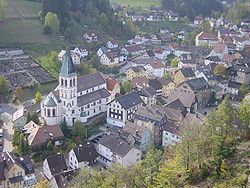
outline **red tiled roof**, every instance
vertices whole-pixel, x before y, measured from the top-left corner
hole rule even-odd
[[[160,61],[153,61],[155,62],[151,62],[150,64],[153,68],[154,69],[163,68],[166,66]]]
[[[107,85],[107,89],[108,91],[112,91],[114,88],[117,82],[117,81],[111,78],[107,78],[106,81]]]
[[[199,38],[197,39],[202,40],[216,40],[214,41],[218,40],[217,36],[215,34],[211,33],[202,32],[196,36]]]
[[[222,53],[226,47],[226,45],[221,43],[217,43],[214,47],[213,50],[217,53]]]

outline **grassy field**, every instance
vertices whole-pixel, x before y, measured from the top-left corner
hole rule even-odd
[[[24,0],[9,0],[5,2],[7,2],[6,11],[6,18],[25,18],[38,17],[38,14],[41,9],[41,2],[37,2]]]
[[[147,22],[143,24],[138,26],[138,28],[140,33],[155,33],[160,31],[158,30],[162,27],[166,27],[170,29],[170,31],[174,32],[178,32],[182,30],[188,31],[193,31],[193,28],[187,24],[183,22],[173,22],[165,21],[161,21],[159,22]]]
[[[111,3],[117,3],[124,6],[128,6],[129,4],[129,7],[145,7],[156,6],[160,6],[160,0],[110,0]]]

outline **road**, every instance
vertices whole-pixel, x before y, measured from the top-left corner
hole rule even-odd
[[[12,139],[14,132],[13,127],[13,123],[11,122],[12,118],[12,116],[11,115],[7,113],[3,113],[1,116],[1,118],[4,122],[3,129],[4,147],[3,151],[12,151],[13,149],[12,143]]]

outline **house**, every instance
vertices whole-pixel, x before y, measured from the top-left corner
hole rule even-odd
[[[150,86],[156,90],[157,92],[157,97],[162,96],[163,88],[162,84],[160,80],[156,78],[151,78],[153,79],[149,79],[148,82],[148,86]]]
[[[150,85],[149,87],[145,87],[140,90],[139,93],[140,96],[144,102],[145,105],[150,106],[153,104],[156,104],[157,91],[152,87]]]
[[[218,39],[216,35],[211,33],[207,33],[202,31],[202,32],[197,35],[195,41],[195,46],[208,46],[209,48],[214,47],[217,42],[218,44]]]
[[[164,78],[160,78],[159,81],[161,82],[162,88],[162,96],[167,97],[168,97],[169,93],[173,90],[174,90],[176,85],[174,83],[171,78],[166,79]]]
[[[150,86],[149,85],[149,78],[145,77],[136,77],[131,80],[131,84],[133,89],[141,90],[142,88]]]
[[[185,31],[181,31],[177,34],[177,38],[183,40],[187,39],[188,35],[189,34]]]
[[[245,47],[250,45],[250,39],[248,37],[242,36],[234,36],[233,38],[233,42],[236,46],[236,50],[241,51],[242,49],[243,51]]]
[[[146,50],[140,45],[128,45],[126,46],[121,49],[121,53],[126,55],[129,56],[135,56],[143,54]]]
[[[152,35],[151,36],[151,40],[150,38],[151,43],[157,45],[157,44],[161,44],[161,40],[159,36],[154,34]]]
[[[170,42],[173,40],[173,35],[170,33],[159,33],[159,37],[161,40],[161,41],[165,43]]]
[[[88,42],[94,42],[98,41],[98,36],[93,32],[86,32],[83,36],[84,39]]]
[[[189,60],[180,60],[178,63],[178,68],[181,69],[186,68],[190,68],[195,69],[197,65],[197,61],[193,59]]]
[[[37,182],[36,178],[34,174],[34,169],[30,158],[27,156],[16,157],[13,153],[6,151],[2,153],[0,161],[0,187],[6,188],[10,187],[21,188],[30,188],[34,186]]]
[[[63,172],[67,170],[68,168],[64,157],[63,154],[58,154],[50,156],[44,160],[43,165],[43,172],[47,179],[50,180],[54,177],[53,176]]]
[[[197,25],[202,25],[204,20],[203,19],[201,16],[196,16],[194,20],[194,24]]]
[[[124,127],[126,122],[131,119],[133,118],[134,114],[140,105],[141,107],[143,103],[143,101],[139,95],[136,91],[135,91],[119,97],[112,101],[108,104],[107,117],[107,123],[113,125],[120,127]]]
[[[66,188],[70,187],[71,184],[74,179],[79,173],[79,171],[74,169],[69,170],[65,171],[59,173],[59,174],[54,175],[50,181],[49,182],[51,187],[54,188]]]
[[[182,83],[187,80],[195,77],[195,74],[193,70],[191,69],[193,68],[183,68],[178,70],[174,73],[173,78],[173,82],[177,85],[181,84]]]
[[[163,125],[166,121],[166,117],[164,113],[163,106],[153,105],[149,107],[144,106],[140,106],[136,112],[135,113],[134,119],[134,123],[139,126],[141,126],[147,128],[153,137],[152,139],[154,145],[161,145],[162,141],[162,129]]]
[[[111,101],[115,99],[116,95],[120,93],[120,84],[115,80],[111,78],[106,78],[107,88],[107,90],[110,94],[110,99]]]
[[[75,54],[79,54],[80,56],[80,58],[84,58],[84,57],[88,56],[88,52],[87,49],[81,46],[82,47],[75,47],[73,51]]]
[[[137,124],[131,122],[127,122],[125,126],[125,127],[121,130],[130,134],[134,137],[135,141],[135,142],[134,146],[140,150],[144,152],[145,151],[146,151],[148,147],[152,144],[152,136],[149,130],[142,126],[138,126]]]
[[[206,105],[210,95],[210,92],[209,85],[204,78],[195,78],[193,79],[187,80],[178,86],[177,90],[180,92],[188,93],[192,94],[196,94],[195,95],[197,99],[198,104],[198,108]]]
[[[159,30],[160,33],[170,33],[170,30],[169,29],[165,27],[161,27]]]
[[[162,140],[162,145],[163,147],[167,147],[167,146],[175,144],[182,141],[181,140],[181,139],[179,131],[181,131],[178,129],[180,129],[178,125],[174,122],[170,121],[166,121],[168,122],[164,123],[163,127]]]
[[[170,55],[172,52],[170,48],[166,48],[160,47],[158,49],[157,47],[154,51],[155,57],[162,60],[166,60],[168,55]]]
[[[98,155],[98,154],[95,147],[93,143],[88,143],[83,145],[81,144],[80,144],[72,149],[70,150],[69,155],[69,167],[72,169],[76,169],[80,168],[81,169],[86,167],[96,162]]]
[[[239,90],[241,86],[241,84],[236,82],[230,81],[228,82],[227,93],[234,96],[238,96],[239,94]]]
[[[139,66],[135,67],[131,67],[127,69],[126,74],[126,79],[128,80],[132,80],[134,78],[147,77],[147,73],[145,68],[142,66]]]
[[[168,14],[168,18],[170,22],[178,22],[179,20],[179,15],[176,13],[171,12]]]
[[[199,78],[203,77],[209,84],[209,85],[214,86],[216,82],[216,76],[213,72],[213,71],[205,69],[206,70],[204,70],[197,75],[197,78]]]
[[[32,121],[30,121],[30,122],[26,124],[22,130],[27,137],[27,139],[29,146],[31,150],[35,150],[40,149],[46,147],[48,142],[51,141],[55,145],[60,145],[63,143],[64,135],[59,125],[47,125],[41,126],[36,124]]]
[[[112,65],[119,64],[119,58],[116,53],[111,52],[113,51],[107,51],[109,52],[102,54],[104,55],[101,55],[100,59],[100,63],[104,65]]]
[[[181,92],[177,90],[172,90],[169,94],[167,99],[166,100],[167,104],[169,104],[178,99],[179,99],[185,108],[185,110],[189,113],[195,113],[197,110],[197,99],[195,95],[196,94]]]
[[[224,56],[228,55],[229,51],[228,50],[227,45],[226,45],[222,43],[217,43],[213,48],[209,55],[207,56],[211,57],[212,56],[216,56],[220,58],[221,59],[223,59]]]
[[[21,130],[23,128],[27,121],[27,118],[25,114],[25,110],[23,107],[19,109],[15,112],[13,114],[12,120],[14,128],[18,130]]]
[[[107,41],[106,46],[106,47],[110,49],[114,48],[118,48],[118,42],[116,40],[112,39],[111,39]]]
[[[75,121],[86,122],[88,121],[88,119],[102,113],[106,112],[107,107],[106,105],[109,101],[110,93],[105,89],[107,88],[106,81],[101,74],[97,72],[85,75],[81,77],[77,76],[76,69],[72,59],[68,52],[66,52],[59,76],[58,85],[55,90],[50,92],[44,99],[41,103],[41,116],[45,121],[47,125],[57,125],[61,123],[65,118],[68,126],[73,126]]]
[[[152,76],[158,77],[162,78],[165,72],[165,66],[163,62],[159,60],[157,62],[157,60],[155,61],[150,63],[144,66],[146,70],[147,74],[147,75]]]
[[[226,70],[228,71],[226,71],[229,77],[229,81],[230,79],[233,83],[234,82],[241,84],[246,83],[250,83],[250,67],[247,65],[242,64],[240,65],[236,64],[234,65],[233,65]]]
[[[120,139],[117,135],[111,134],[104,134],[100,139],[96,141],[96,145],[97,151],[99,155],[98,161],[104,165],[105,166],[109,167],[113,164],[118,164],[122,166],[123,167],[128,167],[136,163],[141,160],[142,152],[134,147],[129,145],[128,143]]]
[[[75,52],[71,50],[70,52],[72,60],[74,64],[80,64],[81,60],[80,54],[77,52],[76,54]],[[66,55],[66,50],[62,50],[58,55],[58,59],[61,63],[62,62],[64,61],[65,53]]]

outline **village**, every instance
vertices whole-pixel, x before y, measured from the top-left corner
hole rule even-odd
[[[126,42],[122,42],[112,37],[107,40],[97,50],[89,49],[81,45],[69,46],[59,52],[56,61],[60,62],[59,74],[56,78],[20,47],[0,47],[0,76],[8,80],[9,92],[14,91],[17,97],[19,88],[36,88],[42,84],[56,83],[55,87],[47,93],[21,102],[2,103],[0,108],[1,114],[0,145],[1,152],[0,173],[0,187],[32,187],[39,181],[46,179],[53,188],[69,187],[71,180],[78,175],[81,169],[97,169],[102,172],[116,163],[125,168],[138,163],[151,148],[163,149],[181,142],[182,138],[179,130],[191,124],[202,124],[207,114],[216,109],[227,96],[234,107],[239,107],[241,101],[245,99],[250,100],[250,20],[242,20],[238,26],[223,18],[216,19],[197,16],[190,25],[197,33],[192,44],[190,36],[186,30],[174,31],[164,26],[157,28],[157,32],[153,34],[137,34]],[[178,23],[182,18],[176,13],[172,11],[164,11],[159,8],[152,8],[148,15],[138,12],[127,12],[126,17],[130,18],[135,25],[141,22],[159,22],[164,21]],[[84,75],[78,75],[76,66],[83,64],[92,56],[96,56],[99,64],[120,70],[118,74],[112,72],[108,74],[98,70]],[[101,39],[94,30],[82,34],[82,40],[93,45]],[[200,30],[204,22],[208,22],[211,31]],[[114,2],[113,9],[118,12],[123,8]]]

